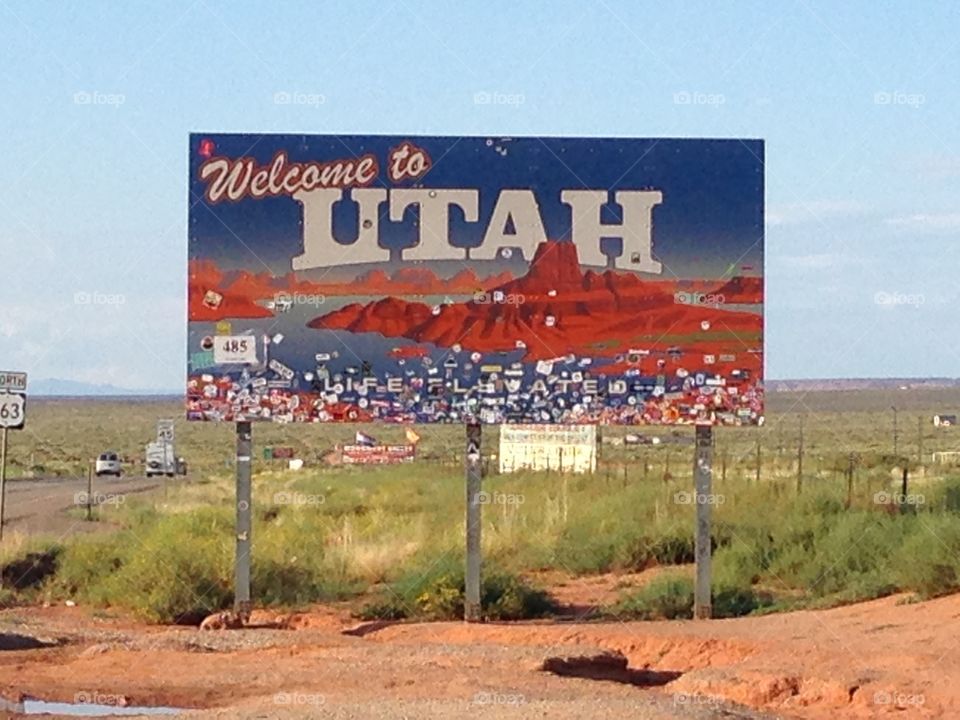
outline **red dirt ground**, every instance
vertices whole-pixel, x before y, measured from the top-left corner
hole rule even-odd
[[[323,697],[328,711],[338,708],[338,717],[365,717],[348,710],[376,702],[378,717],[393,717],[390,703],[441,702],[475,695],[478,687],[520,694],[528,703],[597,702],[597,718],[605,704],[648,695],[727,700],[786,718],[960,717],[960,595],[921,603],[906,603],[898,596],[838,609],[716,621],[571,623],[555,622],[470,625],[455,623],[371,625],[350,636],[341,632],[353,624],[346,609],[321,608],[291,617],[292,630],[254,629],[206,633],[190,628],[149,627],[117,615],[92,612],[83,608],[19,608],[0,612],[0,694],[12,701],[24,694],[49,700],[72,700],[78,693],[101,692],[121,696],[132,704],[160,704],[217,709],[226,716],[274,717],[278,691]],[[632,670],[647,670],[670,680],[653,689],[617,683],[549,676],[536,668],[545,657],[598,649],[622,652]],[[23,637],[44,639],[56,644],[38,649],[20,649]],[[642,715],[646,717],[704,717],[696,714]],[[274,618],[259,612],[253,622],[262,623]]]

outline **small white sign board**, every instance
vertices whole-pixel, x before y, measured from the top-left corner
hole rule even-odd
[[[596,471],[596,451],[597,437],[595,425],[501,425],[498,460],[500,473],[506,473],[526,469],[537,471],[554,471],[581,473],[592,473]]]
[[[236,336],[232,335],[213,336],[214,345],[213,350],[215,364],[235,364],[254,365],[258,364],[256,338],[249,335]]]

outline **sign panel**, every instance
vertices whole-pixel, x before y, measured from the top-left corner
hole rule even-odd
[[[156,438],[157,442],[173,444],[175,439],[175,424],[173,420],[167,419],[161,419],[157,421],[157,433]]]
[[[596,469],[596,456],[597,438],[595,425],[564,426],[560,425],[505,425],[500,428],[499,469],[502,474],[523,469],[539,471],[556,471],[582,473],[593,473]]]
[[[416,453],[414,445],[378,445],[374,446],[364,445],[345,445],[342,449],[342,460],[344,464],[389,464],[411,462],[415,460]]]
[[[450,422],[585,424],[755,424],[763,412],[763,142],[755,140],[710,140],[264,135],[203,134],[190,137],[188,418],[199,420]]]
[[[25,394],[21,393],[10,393],[3,390],[0,394],[0,428],[13,429],[19,429],[23,427],[25,421],[26,399]]]
[[[25,392],[27,385],[27,374],[24,372],[4,371],[0,371],[0,391],[19,392]]]

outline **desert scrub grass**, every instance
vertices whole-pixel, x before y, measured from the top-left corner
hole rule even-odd
[[[226,607],[232,601],[232,582],[233,554],[232,539],[233,518],[224,511],[209,509],[188,514],[164,517],[139,532],[125,534],[126,542],[117,568],[87,586],[90,599],[98,603],[129,608],[145,619],[156,622],[196,623],[209,613]],[[78,562],[90,562],[85,557],[79,557]]]
[[[0,546],[0,607],[8,607],[19,604],[27,604],[39,600],[42,595],[42,588],[52,575],[56,573],[59,557],[63,550],[62,545],[54,538],[39,537],[31,538],[19,532],[7,532]]]
[[[51,587],[53,593],[74,597],[96,605],[128,608],[149,621],[195,623],[205,615],[228,606],[233,600],[233,517],[228,508],[211,508],[167,515],[145,515],[144,525],[112,535],[77,539],[67,547]],[[271,521],[257,521],[253,529],[254,556],[251,581],[257,602],[267,605],[298,606],[350,597],[364,587],[328,552],[324,539],[333,532],[331,520],[302,511],[286,509]],[[305,543],[303,538],[316,538],[314,543]]]
[[[689,575],[671,572],[654,579],[646,586],[634,592],[624,595],[608,614],[620,619],[659,620],[688,619],[693,618],[694,596],[694,581]],[[774,600],[770,594],[754,590],[749,584],[723,581],[715,582],[712,591],[712,618],[729,618],[747,615],[773,604]]]
[[[895,551],[890,560],[894,580],[900,589],[913,591],[924,600],[957,591],[960,587],[960,514],[949,517],[937,516],[912,518],[913,531]]]
[[[105,581],[107,577],[120,569],[130,554],[132,537],[125,533],[121,532],[109,535],[85,536],[77,538],[66,545],[59,559],[57,572],[51,583],[51,591],[57,595],[84,600],[97,604],[108,604],[111,598],[109,594],[104,594]]]
[[[611,612],[615,617],[627,619],[652,620],[665,619],[669,620],[692,618],[694,599],[694,587],[692,579],[684,575],[671,573],[654,579],[649,584],[637,591],[626,595],[613,607]]]
[[[445,561],[428,568],[413,570],[386,588],[380,597],[365,606],[358,615],[365,619],[386,619],[457,620],[463,618],[465,591],[464,571],[459,562]],[[545,617],[556,611],[556,605],[545,591],[531,585],[516,575],[494,570],[483,574],[481,589],[481,614],[485,620],[514,620]]]

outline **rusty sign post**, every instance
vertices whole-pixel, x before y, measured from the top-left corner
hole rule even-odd
[[[251,544],[252,522],[251,495],[252,475],[251,465],[252,461],[252,424],[248,421],[236,422],[236,535],[234,611],[245,623],[248,619],[252,608],[251,601]]]
[[[8,429],[22,429],[25,423],[27,374],[23,372],[0,371],[0,540],[2,540],[5,517],[6,469],[8,451]]]
[[[477,421],[470,421],[466,426],[465,476],[466,484],[466,553],[464,619],[468,622],[478,622],[482,619],[481,598],[481,530],[482,478],[481,455],[482,427]]]
[[[3,528],[5,516],[6,469],[7,443],[7,428],[3,427],[0,431],[0,541],[3,537]]]
[[[694,615],[694,619],[710,619],[712,615],[711,582],[711,535],[712,475],[713,441],[712,426],[708,425],[696,425],[695,446],[694,475],[695,490],[694,495],[696,517]]]

